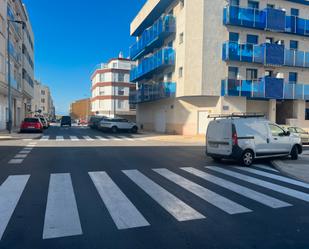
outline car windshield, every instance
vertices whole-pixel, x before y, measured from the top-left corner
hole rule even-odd
[[[40,121],[36,118],[26,118],[25,117],[24,122],[28,122],[33,123],[39,122]]]
[[[70,121],[72,119],[70,117],[64,116],[63,118],[62,116],[62,121]]]

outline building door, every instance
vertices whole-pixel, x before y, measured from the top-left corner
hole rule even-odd
[[[209,112],[205,111],[199,111],[198,114],[198,134],[206,134],[206,133],[210,119],[208,118]]]
[[[166,113],[164,109],[162,109],[160,110],[155,112],[155,118],[154,116],[155,120],[154,127],[156,132],[158,132],[165,133],[166,131]]]

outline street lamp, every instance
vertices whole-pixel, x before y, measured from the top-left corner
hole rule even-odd
[[[24,29],[25,24],[26,23],[22,21],[10,20],[8,18],[7,23],[7,47],[8,65],[8,117],[7,128],[10,134],[11,134],[12,130],[12,105],[11,86],[11,73],[10,56],[10,23],[15,23],[20,24],[22,25],[22,29]]]

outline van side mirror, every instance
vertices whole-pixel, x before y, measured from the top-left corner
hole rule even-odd
[[[285,134],[285,136],[290,136],[291,135],[290,131],[286,131]]]

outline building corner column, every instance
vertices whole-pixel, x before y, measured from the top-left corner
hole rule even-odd
[[[276,105],[277,103],[275,99],[271,99],[270,101],[269,99],[268,110],[268,118],[270,121],[275,123],[276,121]]]

